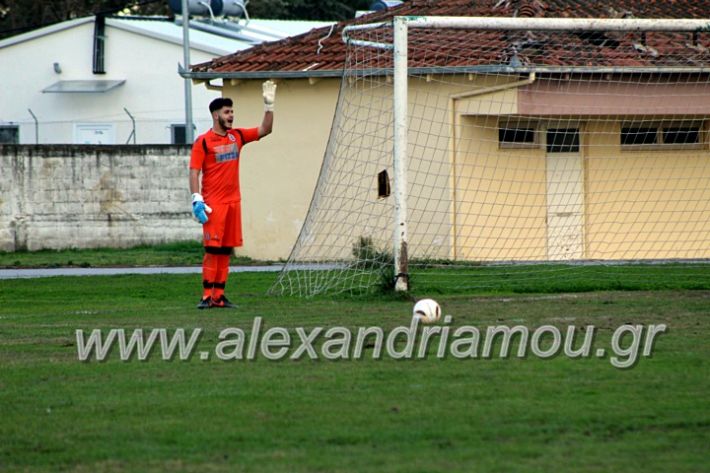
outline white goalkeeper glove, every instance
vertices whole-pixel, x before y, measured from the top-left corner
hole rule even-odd
[[[276,84],[270,80],[266,80],[262,85],[264,104],[264,108],[265,112],[274,112],[274,107],[276,88]]]
[[[192,196],[192,200],[193,214],[198,221],[202,224],[205,224],[208,220],[207,214],[211,213],[212,209],[206,205],[203,198],[201,194],[195,192]]]

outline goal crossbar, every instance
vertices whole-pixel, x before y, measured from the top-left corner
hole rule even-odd
[[[407,28],[450,28],[492,30],[525,30],[548,31],[566,30],[583,31],[626,31],[705,32],[710,32],[710,19],[620,19],[598,18],[532,18],[486,17],[416,16],[399,16],[393,18],[393,22],[381,22],[346,26],[341,34],[345,43],[349,41],[354,45],[388,49],[393,49],[394,44],[357,40],[350,38],[349,33],[354,31],[377,28],[399,22],[405,24]]]

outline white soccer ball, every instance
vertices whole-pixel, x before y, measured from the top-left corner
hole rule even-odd
[[[420,323],[429,324],[434,323],[440,320],[441,316],[441,309],[438,303],[432,299],[422,299],[416,303],[413,309],[413,318],[419,318]]]

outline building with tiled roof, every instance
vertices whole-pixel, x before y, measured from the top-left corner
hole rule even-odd
[[[397,7],[338,23],[334,28],[324,27],[281,41],[262,45],[193,66],[194,78],[266,78],[340,77],[347,48],[342,39],[342,29],[349,25],[372,23],[391,20],[393,16],[407,15],[566,18],[709,18],[710,4],[707,0],[681,0],[677,1],[657,0],[626,0],[593,2],[572,0],[410,0]],[[635,38],[627,34],[625,47],[605,50],[591,47],[592,43],[586,41],[585,53],[578,58],[581,64],[624,66],[635,65],[667,65],[661,61],[675,61],[678,56],[694,60],[682,51],[677,51],[678,55],[660,54],[656,57],[644,54],[634,47]],[[432,42],[444,45],[450,43],[445,34],[455,35],[458,42],[479,42],[484,39],[493,53],[506,47],[500,36],[460,31],[432,33]],[[647,40],[649,46],[663,53],[680,45],[685,49],[685,41],[675,44],[668,42],[668,35],[656,35],[662,40],[655,42],[652,33]],[[695,49],[696,60],[707,64],[708,59],[701,49]],[[547,60],[554,65],[561,52],[550,51]],[[469,57],[466,64],[473,65],[486,59]],[[703,35],[701,46],[710,47],[708,35]],[[569,38],[584,44],[584,39],[570,34]],[[619,55],[619,49],[624,49],[624,53]]]
[[[535,194],[541,208],[531,212],[526,202],[507,207],[530,215],[512,214],[498,218],[517,242],[530,240],[528,250],[495,247],[486,251],[480,241],[487,230],[473,227],[467,220],[438,222],[450,226],[452,235],[435,238],[443,245],[435,257],[486,260],[494,254],[508,254],[510,259],[548,259],[552,250],[560,259],[636,257],[640,254],[673,258],[694,253],[681,243],[675,253],[644,242],[621,251],[613,250],[625,233],[619,232],[597,245],[593,239],[619,224],[595,221],[595,214],[571,216],[576,223],[561,226],[578,229],[554,243],[546,239],[553,234],[546,202],[554,201],[554,196],[534,192],[545,188],[545,170],[553,167],[544,145],[546,131],[564,125],[580,144],[575,163],[614,163],[615,169],[580,168],[576,175],[578,192],[594,191],[579,197],[587,209],[605,208],[604,195],[617,195],[622,190],[596,186],[592,179],[623,171],[624,161],[639,156],[618,147],[624,116],[652,114],[658,117],[657,132],[678,113],[696,117],[691,124],[699,141],[687,147],[696,163],[706,163],[710,104],[707,81],[710,64],[710,33],[574,33],[553,37],[544,32],[523,33],[459,30],[415,31],[409,37],[427,43],[422,49],[410,48],[409,67],[428,74],[425,80],[412,85],[412,95],[447,96],[493,85],[507,89],[457,100],[453,106],[454,121],[451,128],[444,122],[435,136],[410,137],[410,148],[431,150],[429,141],[482,144],[478,149],[457,149],[461,163],[485,155],[488,163],[498,162],[505,147],[498,140],[512,128],[534,137],[534,142],[504,153],[518,156],[541,182],[514,184]],[[223,80],[222,95],[234,98],[238,124],[257,124],[261,113],[260,83],[267,78],[278,81],[278,91],[274,133],[252,150],[242,164],[242,191],[245,202],[245,255],[262,258],[286,258],[303,225],[329,140],[344,134],[358,135],[359,130],[347,120],[331,131],[348,49],[342,37],[345,26],[389,21],[395,16],[421,15],[554,18],[708,18],[710,1],[621,0],[592,2],[573,0],[410,0],[399,6],[194,65],[189,76],[197,83]],[[509,197],[489,190],[483,197],[472,189],[456,189],[457,199],[499,209]],[[447,182],[481,182],[482,176],[472,175],[442,175],[439,218],[447,219],[446,210],[460,204],[450,200]],[[660,69],[679,73],[662,88],[641,78]],[[654,153],[657,167],[670,175],[679,155]],[[467,82],[452,86],[446,76],[463,71],[469,72]],[[692,169],[700,178],[710,180],[710,162]],[[430,157],[442,169],[448,169],[449,152]],[[391,65],[386,58],[370,71],[385,76]],[[585,85],[569,73],[602,77]],[[387,163],[373,156],[372,177]],[[667,175],[646,175],[646,183],[665,182]],[[537,227],[521,229],[515,225],[534,217]],[[660,193],[646,188],[643,198],[652,203]],[[608,145],[616,154],[592,161]],[[606,143],[592,143],[589,133],[593,128]],[[645,215],[635,207],[619,209],[623,213]],[[382,107],[381,125],[387,127],[389,112]],[[637,75],[619,79],[619,70],[634,71]],[[655,216],[648,213],[649,222],[636,222],[636,226],[651,225]],[[449,103],[440,103],[431,110],[447,110]],[[349,66],[360,69],[369,67],[366,61]],[[422,217],[422,226],[437,223]],[[694,231],[710,232],[709,224]],[[678,229],[690,223],[679,221],[675,225]],[[477,54],[456,53],[468,48]],[[587,116],[599,117],[592,122],[584,122]],[[661,98],[645,92],[667,94]],[[419,178],[410,175],[410,185]],[[661,242],[664,235],[652,235]]]

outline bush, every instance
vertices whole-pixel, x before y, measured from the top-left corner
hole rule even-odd
[[[356,264],[358,268],[372,269],[378,272],[380,276],[380,282],[379,287],[384,292],[390,292],[394,290],[395,282],[394,258],[390,250],[378,248],[372,238],[367,236],[360,236],[353,246],[352,253],[356,260]]]

